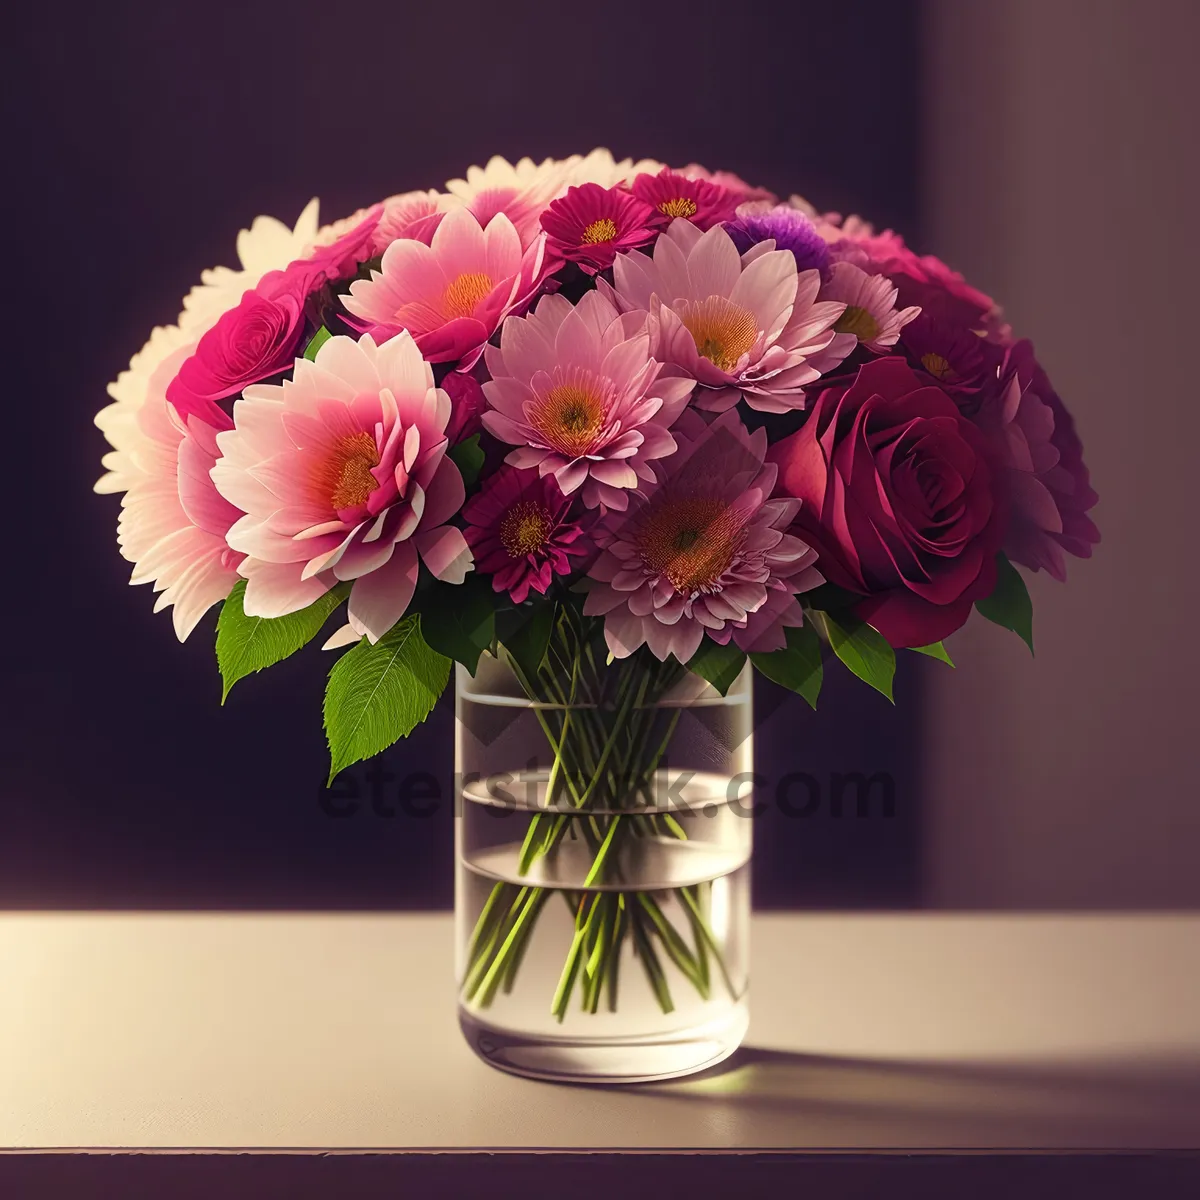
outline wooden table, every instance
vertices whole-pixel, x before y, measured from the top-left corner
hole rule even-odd
[[[315,1172],[409,1171],[408,1179],[467,1179],[486,1167],[493,1186],[584,1161],[570,1196],[598,1181],[620,1178],[623,1198],[657,1171],[714,1185],[725,1169],[765,1184],[770,1170],[843,1184],[923,1167],[925,1195],[939,1194],[951,1158],[971,1173],[972,1193],[1006,1171],[1033,1171],[1022,1187],[1068,1169],[1099,1171],[1111,1183],[1127,1172],[1191,1173],[1200,1144],[1200,917],[1187,915],[759,915],[754,921],[752,1031],[742,1053],[707,1075],[659,1085],[603,1089],[546,1085],[504,1075],[475,1060],[457,1033],[451,972],[451,921],[446,914],[11,914],[0,917],[0,1147],[0,1177],[112,1170],[113,1152],[139,1151],[143,1182],[174,1173],[169,1194],[190,1195],[179,1181],[209,1172],[208,1196],[258,1172],[257,1196],[269,1195],[264,1172],[296,1171],[288,1196]],[[109,1162],[64,1154],[98,1150]],[[644,1155],[704,1151],[667,1160]],[[349,1196],[349,1173],[333,1192]],[[207,1166],[178,1154],[201,1151]]]

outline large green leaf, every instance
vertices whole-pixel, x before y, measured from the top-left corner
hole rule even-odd
[[[495,593],[488,578],[472,571],[461,585],[436,582],[418,598],[415,608],[421,615],[421,632],[426,642],[433,650],[464,665],[474,675],[480,654],[492,644],[495,636]]]
[[[821,614],[834,653],[853,673],[893,702],[893,682],[895,670],[895,653],[892,647],[873,627],[845,612],[841,612],[835,617],[828,613]]]
[[[480,445],[480,434],[475,434],[453,446],[446,453],[458,467],[465,486],[469,488],[476,482],[485,461],[485,454]]]
[[[948,653],[943,643],[940,641],[926,646],[909,648],[914,652],[925,655],[943,662],[952,667],[955,665]]]
[[[747,656],[732,640],[726,645],[721,645],[706,637],[702,640],[699,648],[686,665],[688,669],[706,680],[724,696],[738,677],[745,664]]]
[[[325,729],[331,756],[330,783],[344,767],[375,755],[409,733],[429,715],[446,686],[450,670],[450,659],[429,648],[422,636],[419,615],[413,614],[400,621],[374,646],[364,639],[336,661],[329,675],[324,702]]]
[[[823,680],[823,672],[820,639],[811,623],[806,623],[802,626],[785,628],[786,648],[767,653],[750,653],[750,659],[756,669],[774,682],[799,694],[815,709]]]
[[[1027,644],[1032,654],[1034,650],[1032,624],[1032,603],[1024,579],[1003,553],[997,555],[998,578],[996,586],[988,597],[975,603],[975,608],[986,618],[1001,626],[1017,633]]]
[[[348,585],[338,585],[305,609],[279,618],[247,617],[242,606],[247,581],[239,580],[224,604],[217,622],[216,655],[223,682],[222,704],[237,680],[283,660],[314,638],[330,615],[344,599]]]
[[[531,680],[536,677],[545,658],[553,629],[555,616],[555,604],[540,597],[519,607],[498,611],[496,618],[497,638],[524,675]]]

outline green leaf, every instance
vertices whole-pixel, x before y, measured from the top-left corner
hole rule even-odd
[[[943,662],[952,667],[955,665],[952,660],[942,642],[940,641],[929,645],[920,647],[911,647],[910,649],[914,652],[929,656]]]
[[[480,445],[480,435],[477,433],[451,447],[447,452],[452,461],[458,466],[465,486],[470,487],[476,482],[485,461],[485,454]]]
[[[414,610],[421,613],[421,632],[427,645],[435,651],[464,665],[474,676],[481,653],[490,647],[495,637],[495,616],[496,596],[488,579],[473,572],[459,585],[437,582],[420,596]]]
[[[812,624],[806,622],[803,626],[785,628],[787,647],[768,653],[751,653],[750,658],[755,668],[772,681],[799,694],[815,709],[823,680],[823,671],[820,639]]]
[[[853,673],[893,702],[893,681],[895,669],[895,654],[893,648],[874,628],[848,613],[838,613],[837,620],[827,613],[821,614],[834,653]]]
[[[975,608],[987,619],[1018,634],[1029,647],[1031,655],[1034,651],[1032,624],[1032,602],[1023,578],[1003,553],[997,555],[998,577],[996,587],[988,597],[975,603]]]
[[[310,361],[315,361],[316,355],[321,346],[333,336],[326,327],[322,326],[317,330],[305,349],[303,357]]]
[[[531,680],[536,677],[546,656],[555,618],[555,606],[553,602],[541,600],[497,613],[497,638],[525,676]]]
[[[329,674],[324,703],[324,724],[331,757],[330,782],[348,765],[375,755],[409,733],[429,715],[448,682],[451,660],[431,649],[421,635],[420,616],[414,613],[399,622],[374,646],[364,639],[336,661]]]
[[[348,585],[335,587],[305,609],[279,618],[252,617],[244,614],[243,599],[247,584],[245,580],[239,580],[224,604],[217,622],[216,655],[223,682],[222,705],[236,681],[286,658],[306,644],[317,634],[330,615],[344,600]]]
[[[732,640],[727,645],[721,645],[706,637],[702,641],[699,648],[686,665],[688,669],[705,679],[724,696],[737,678],[745,664],[747,656]]]

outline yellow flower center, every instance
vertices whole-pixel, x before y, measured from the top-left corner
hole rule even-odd
[[[678,593],[689,596],[714,589],[723,573],[728,569],[743,539],[742,527],[726,503],[716,498],[689,496],[669,497],[653,507],[645,514],[638,532],[637,545],[644,563],[649,570],[667,578]]]
[[[572,460],[592,452],[596,437],[603,427],[605,416],[605,408],[601,392],[590,380],[577,376],[555,385],[536,402],[530,416],[531,422],[548,446]]]
[[[370,471],[379,464],[379,453],[372,435],[364,431],[344,436],[338,440],[334,450],[321,469],[318,486],[329,495],[330,504],[336,511],[363,505],[379,484]]]
[[[493,290],[494,283],[490,276],[484,273],[465,273],[460,275],[447,287],[442,299],[442,304],[445,311],[451,318],[468,318],[473,316],[476,308]]]
[[[693,337],[698,353],[724,372],[731,372],[743,355],[753,347],[758,337],[757,323],[753,313],[723,297],[712,296],[703,301],[686,305],[681,317],[683,323]]]
[[[537,551],[545,545],[552,527],[551,513],[536,501],[522,501],[515,504],[500,521],[499,534],[502,545],[511,558],[518,559]]]
[[[596,220],[587,225],[583,231],[581,238],[581,244],[594,244],[607,243],[615,240],[618,234],[617,226],[611,218],[604,217]]]
[[[690,218],[698,212],[698,206],[693,199],[686,197],[675,197],[661,202],[657,205],[658,211],[671,218]]]
[[[834,326],[836,332],[853,334],[859,341],[872,341],[880,332],[880,325],[871,313],[864,307],[849,305]]]
[[[940,381],[952,380],[956,374],[946,359],[942,356],[934,352],[929,352],[921,356],[920,361],[929,374]]]

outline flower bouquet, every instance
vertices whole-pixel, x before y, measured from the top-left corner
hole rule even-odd
[[[745,1030],[748,822],[737,820],[751,778],[751,670],[817,703],[825,660],[838,662],[890,698],[897,649],[950,659],[942,643],[976,610],[1032,643],[1031,602],[1015,563],[1065,579],[1065,554],[1087,557],[1099,536],[1087,513],[1095,501],[1072,420],[1026,341],[1015,340],[995,303],[934,257],[916,255],[899,236],[693,165],[676,170],[599,151],[562,160],[494,160],[437,190],[402,193],[324,227],[312,202],[292,228],[262,216],[238,236],[239,268],[206,271],[174,324],[155,329],[95,419],[111,445],[97,491],[123,493],[118,541],[138,583],[151,583],[182,641],[217,603],[216,654],[225,689],[316,639],[336,651],[323,704],[332,775],[407,736],[426,718],[458,663],[459,1005],[472,1044],[499,1065],[534,1075],[621,1079],[682,1074],[727,1055]]]

